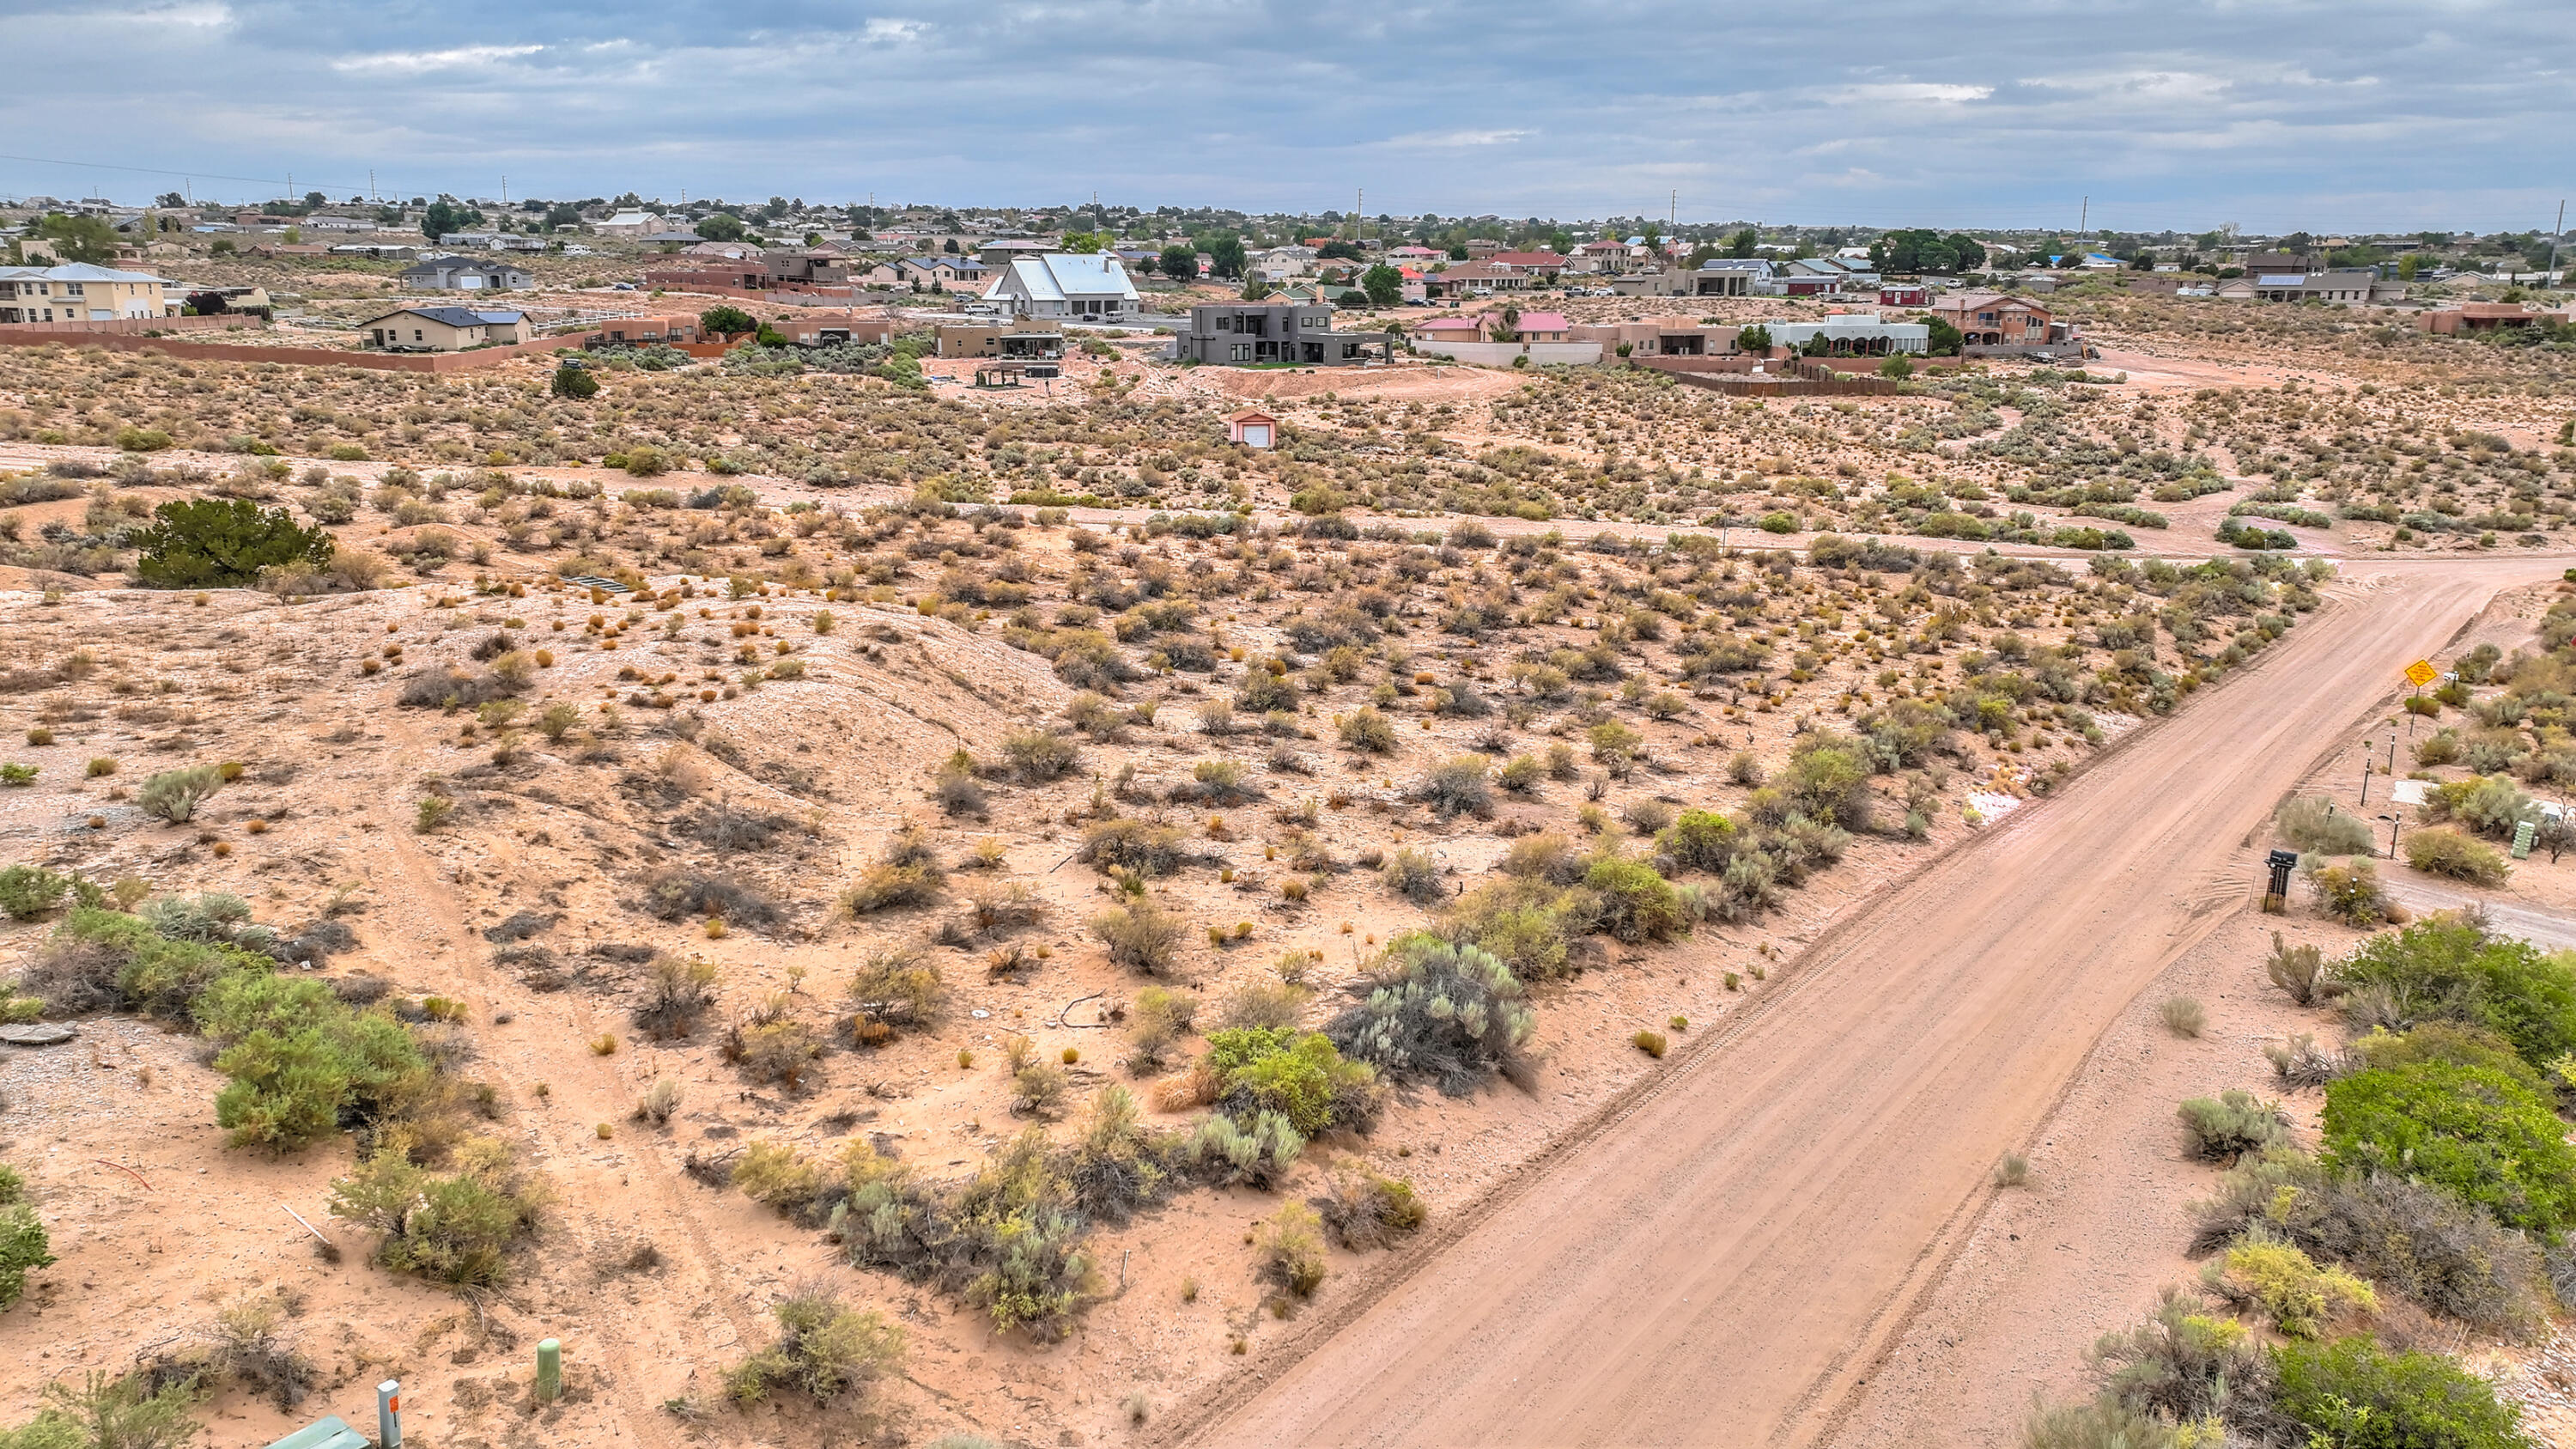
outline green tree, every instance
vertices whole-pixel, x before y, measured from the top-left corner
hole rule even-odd
[[[1361,255],[1359,248],[1353,243],[1345,240],[1333,240],[1318,249],[1318,259],[1343,260],[1359,260]]]
[[[1737,336],[1737,347],[1743,351],[1758,354],[1767,353],[1774,344],[1769,329],[1764,324],[1756,323],[1739,329]]]
[[[1882,364],[1879,370],[1882,376],[1901,382],[1910,378],[1914,370],[1913,365],[1908,357],[1903,354],[1892,354]]]
[[[1382,261],[1363,272],[1359,280],[1371,303],[1381,307],[1394,306],[1401,300],[1403,280],[1401,270]]]
[[[1742,259],[1751,258],[1756,254],[1759,238],[1755,228],[1747,227],[1740,229],[1729,238],[1726,254],[1731,258]]]
[[[1964,343],[1964,337],[1959,329],[1944,319],[1934,315],[1928,322],[1927,354],[1934,356],[1960,356]]]
[[[302,563],[318,569],[328,565],[336,549],[330,534],[320,527],[301,528],[284,509],[266,510],[247,500],[202,499],[165,502],[155,510],[155,521],[132,538],[141,552],[135,575],[146,586],[165,588],[242,587],[256,582],[265,569]]]
[[[693,229],[695,234],[706,240],[722,242],[741,241],[749,230],[741,218],[728,212],[718,211],[698,222]]]
[[[456,202],[452,197],[442,196],[425,208],[421,225],[424,235],[434,242],[445,236],[481,223],[486,219],[479,210]]]
[[[590,398],[599,391],[599,383],[595,374],[589,369],[571,360],[567,360],[557,368],[550,385],[550,392],[554,396],[578,400]]]
[[[1074,254],[1095,254],[1105,250],[1112,237],[1106,232],[1081,231],[1064,233],[1061,245],[1063,252]]]
[[[1210,255],[1212,275],[1227,279],[1240,279],[1247,263],[1244,244],[1239,236],[1229,231],[1193,238],[1193,246],[1199,251]]]
[[[1178,281],[1187,282],[1195,280],[1198,274],[1197,251],[1193,245],[1175,243],[1164,248],[1158,259],[1159,269],[1165,275]]]
[[[1499,314],[1493,340],[1503,342],[1517,341],[1519,336],[1518,323],[1521,315],[1516,303],[1507,301]]]
[[[101,217],[48,214],[36,226],[36,236],[52,245],[54,250],[65,262],[103,264],[114,259],[118,237],[112,225]]]
[[[731,335],[756,331],[759,325],[756,319],[745,310],[729,305],[720,305],[701,312],[699,319],[702,330],[710,335],[717,334]]]

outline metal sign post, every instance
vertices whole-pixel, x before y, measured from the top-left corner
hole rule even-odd
[[[399,1415],[400,1381],[388,1379],[377,1386],[380,1449],[401,1449],[401,1427]]]

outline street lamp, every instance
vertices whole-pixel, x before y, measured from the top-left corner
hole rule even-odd
[[[2400,818],[2399,814],[2389,813],[2376,817],[2391,824],[2391,843],[2388,850],[2388,858],[2393,861],[2396,857]]]

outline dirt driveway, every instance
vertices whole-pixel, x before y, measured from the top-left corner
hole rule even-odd
[[[1161,1439],[1225,1445],[1822,1444],[1973,1219],[1998,1156],[2025,1143],[2102,1031],[2165,964],[2202,938],[2258,880],[2247,837],[2318,753],[2387,697],[2405,661],[2438,647],[2499,588],[2553,575],[2564,561],[2510,559],[2355,565],[2334,608],[2303,623],[2258,665],[2106,757],[2058,797],[2018,812],[1815,944],[1763,1004],[1670,1062],[1665,1074],[1527,1171],[1525,1178],[1423,1245],[1388,1291],[1310,1321],[1307,1352],[1165,1421]]]

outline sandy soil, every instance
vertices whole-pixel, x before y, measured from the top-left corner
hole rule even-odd
[[[1860,913],[1802,958],[1760,1009],[1697,1043],[1654,1084],[1554,1152],[1548,1164],[1413,1257],[1385,1295],[1318,1319],[1293,1370],[1243,1373],[1163,1436],[1214,1443],[1659,1442],[1718,1421],[1744,1442],[1823,1443],[1973,1226],[1999,1154],[2027,1142],[2101,1033],[2168,963],[2210,933],[2248,890],[2240,843],[2329,740],[2384,703],[2388,681],[2424,640],[2447,635],[2497,588],[2534,578],[2533,562],[2375,571],[2244,680],[2111,754],[2067,795],[2025,812]]]

